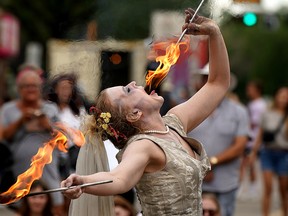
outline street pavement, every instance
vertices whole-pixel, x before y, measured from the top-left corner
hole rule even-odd
[[[245,199],[239,199],[237,200],[235,216],[262,216],[261,209],[261,198],[259,199],[251,198],[247,198]],[[271,216],[282,216],[280,212],[279,206],[280,206],[279,198],[277,197],[273,197],[272,205],[272,209],[270,215]]]
[[[262,174],[261,174],[259,161],[258,160],[256,165],[257,175],[257,181],[253,189],[251,186],[248,181],[248,176],[246,175],[243,182],[241,187],[239,190],[240,194],[238,194],[238,195],[235,214],[234,216],[262,216],[261,208],[262,208],[261,200],[262,198]],[[274,179],[273,186],[273,193],[271,202],[271,212],[269,216],[282,216],[280,209],[280,202],[278,190],[278,184],[276,180],[277,179]]]

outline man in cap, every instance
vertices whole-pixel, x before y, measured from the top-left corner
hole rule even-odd
[[[219,201],[221,206],[223,216],[232,216],[234,213],[236,198],[236,193],[239,185],[240,163],[240,159],[246,144],[249,131],[249,119],[248,114],[244,106],[227,96],[219,105],[217,109],[195,129],[188,134],[190,136],[202,142],[208,156],[210,157],[211,169],[204,180],[203,187],[203,191],[206,192],[214,193]],[[196,87],[196,92],[204,85],[207,80],[209,69],[209,64],[198,72],[200,77],[198,84]],[[235,80],[231,80],[231,87],[235,87]]]

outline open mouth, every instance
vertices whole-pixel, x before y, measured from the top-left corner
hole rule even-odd
[[[149,95],[151,96],[155,96],[153,95],[158,96],[158,93],[154,90],[153,89]]]

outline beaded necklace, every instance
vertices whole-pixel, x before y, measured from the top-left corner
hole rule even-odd
[[[147,130],[143,132],[145,133],[151,133],[164,134],[168,134],[169,132],[170,131],[168,126],[166,124],[166,130],[165,131],[155,130]]]

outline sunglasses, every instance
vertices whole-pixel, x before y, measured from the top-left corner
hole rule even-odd
[[[203,209],[203,215],[207,214],[207,212],[209,216],[214,216],[219,212],[217,210],[213,209]]]

